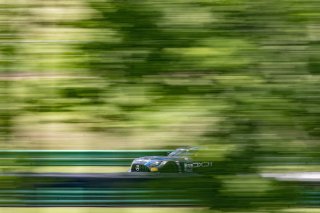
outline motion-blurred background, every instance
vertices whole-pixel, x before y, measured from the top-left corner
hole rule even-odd
[[[319,171],[320,104],[320,2],[316,0],[258,0],[136,0],[44,0],[0,0],[0,149],[5,150],[119,150],[172,149],[182,146],[205,146],[213,150],[206,158],[217,162],[214,178],[224,177],[219,190],[219,202],[227,202],[222,199],[228,197],[230,204],[246,193],[268,194],[274,186],[260,183],[258,178],[244,183],[238,174],[257,174],[264,172]],[[252,205],[263,209],[273,207],[274,203],[260,201],[259,205]],[[14,167],[2,167],[3,171],[16,171]],[[80,171],[96,170],[81,167]],[[92,212],[89,208],[78,212]],[[33,172],[35,168],[22,168]],[[119,172],[128,168],[116,168]]]

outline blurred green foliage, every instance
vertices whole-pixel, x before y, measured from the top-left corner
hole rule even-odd
[[[0,135],[2,148],[64,149],[69,148],[108,149],[112,148],[173,147],[184,145],[206,145],[214,151],[202,157],[216,161],[214,179],[224,175],[229,182],[223,183],[217,191],[228,195],[228,199],[234,200],[233,191],[238,189],[235,183],[242,185],[242,181],[232,181],[238,173],[258,173],[262,167],[297,164],[319,164],[320,66],[320,28],[319,1],[271,0],[250,1],[246,0],[175,0],[153,1],[149,0],[127,1],[106,0],[42,1],[37,0],[10,2],[1,0],[0,47]],[[253,184],[259,194],[261,184]],[[238,190],[245,196],[245,189]]]

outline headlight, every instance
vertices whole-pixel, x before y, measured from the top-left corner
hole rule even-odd
[[[167,163],[167,161],[163,161],[159,164],[162,165],[163,165]]]
[[[149,164],[151,166],[158,166],[163,162],[159,161],[154,161]]]

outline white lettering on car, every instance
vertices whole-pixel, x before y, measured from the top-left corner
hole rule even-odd
[[[194,168],[203,167],[212,167],[213,163],[212,165],[212,162],[193,162],[192,164]]]

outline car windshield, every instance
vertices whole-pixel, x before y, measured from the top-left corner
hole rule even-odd
[[[179,149],[177,150],[176,150],[170,153],[168,156],[178,156],[185,155],[189,152],[187,150]]]

